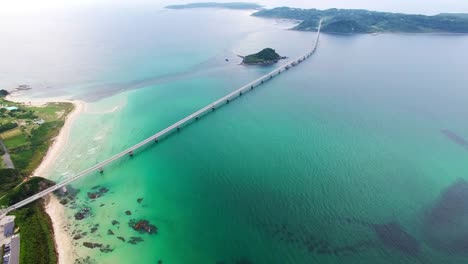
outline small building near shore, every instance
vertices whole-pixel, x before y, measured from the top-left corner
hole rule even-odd
[[[0,220],[0,230],[3,230],[3,236],[5,237],[9,237],[13,235],[14,234],[15,224],[14,219],[15,221],[15,216],[8,215],[1,219]]]
[[[45,123],[45,120],[41,119],[34,119],[33,122],[38,125],[41,125]]]
[[[11,111],[18,110],[19,108],[15,106],[1,105],[0,104],[0,108],[7,109],[5,110]]]

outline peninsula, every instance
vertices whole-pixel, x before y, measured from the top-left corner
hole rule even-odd
[[[0,90],[0,142],[2,147],[0,153],[0,177],[0,207],[7,207],[35,194],[55,184],[50,180],[37,176],[37,168],[45,162],[51,153],[52,147],[56,147],[61,133],[69,116],[76,111],[74,104],[67,102],[55,102],[38,104],[14,102],[5,98],[9,93],[4,90]],[[57,263],[58,258],[56,246],[60,246],[61,241],[54,241],[53,221],[45,211],[45,203],[42,199],[11,213],[15,217],[15,224],[21,237],[21,242],[19,256],[20,263]]]
[[[275,50],[271,48],[266,48],[261,51],[255,54],[253,54],[243,57],[244,56],[239,56],[243,58],[242,64],[249,65],[268,65],[276,63],[280,60],[287,58],[281,56],[277,54]]]
[[[310,31],[315,31],[317,27],[319,20],[323,18],[322,32],[335,33],[377,33],[384,32],[407,33],[468,33],[468,15],[464,14],[442,14],[431,16],[407,14],[371,11],[356,9],[329,9],[325,10],[311,9],[304,9],[285,7],[261,10],[251,15],[258,17],[270,18],[291,19],[301,21],[293,30]]]
[[[183,9],[204,8],[221,8],[225,9],[246,10],[258,10],[262,8],[262,6],[254,3],[240,2],[221,3],[213,2],[202,2],[200,3],[194,3],[178,5],[172,5],[166,6],[166,8],[171,9]]]

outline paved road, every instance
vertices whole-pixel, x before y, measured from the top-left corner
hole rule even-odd
[[[8,150],[5,145],[3,141],[0,138],[0,146],[5,154],[2,157],[4,165],[5,163],[6,168],[9,168],[13,169],[15,168],[10,156]]]
[[[19,264],[20,246],[20,235],[16,235],[12,237],[11,242],[11,252],[9,264]]]
[[[0,210],[0,217],[5,214],[26,205],[59,189],[84,176],[97,171],[103,172],[103,168],[107,165],[127,155],[133,155],[133,152],[151,143],[156,143],[164,137],[175,131],[177,131],[191,122],[197,120],[206,114],[216,110],[219,107],[227,104],[231,101],[241,96],[245,93],[261,85],[277,76],[281,73],[301,63],[312,55],[316,50],[318,45],[322,21],[320,21],[316,37],[311,50],[302,56],[283,65],[269,73],[247,84],[197,111],[139,143],[119,153],[114,156],[83,171],[74,176],[67,179],[60,183],[55,185],[11,206],[8,208]]]

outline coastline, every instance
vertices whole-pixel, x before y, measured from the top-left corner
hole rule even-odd
[[[64,207],[59,201],[57,197],[51,194],[47,197],[44,208],[46,212],[49,216],[51,220],[54,233],[54,237],[56,250],[58,255],[57,262],[59,264],[63,264],[74,263],[76,252],[72,249],[74,248],[73,244],[72,239],[69,235],[64,229],[68,224],[68,221],[66,217]]]
[[[34,171],[31,176],[38,176],[44,177],[50,170],[52,166],[67,144],[71,130],[73,124],[79,116],[86,108],[86,103],[83,101],[63,99],[61,98],[44,98],[34,99],[17,96],[19,97],[8,95],[5,99],[13,102],[22,103],[33,106],[42,106],[48,103],[63,102],[72,103],[74,108],[65,119],[65,122],[59,133],[47,151],[40,164]],[[55,196],[51,194],[46,200],[44,208],[51,220],[54,233],[55,246],[58,256],[58,263],[61,264],[74,263],[74,253],[72,239],[64,229],[67,224],[64,207]]]

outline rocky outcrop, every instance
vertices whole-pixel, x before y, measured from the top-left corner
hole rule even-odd
[[[133,228],[136,231],[140,233],[157,234],[158,230],[158,229],[155,225],[151,224],[148,220],[141,220],[135,221],[137,220],[133,219],[129,221],[129,226]]]

